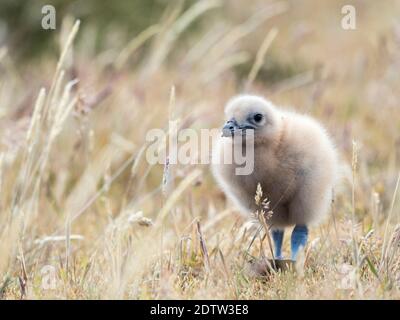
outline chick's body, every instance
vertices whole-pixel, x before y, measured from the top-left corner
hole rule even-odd
[[[312,118],[289,111],[278,110],[270,103],[262,98],[251,96],[240,96],[230,101],[226,109],[227,119],[238,118],[242,121],[248,121],[250,115],[261,113],[266,119],[265,124],[254,127],[254,171],[248,175],[236,175],[237,164],[224,164],[222,157],[224,148],[233,144],[233,139],[229,137],[221,137],[214,150],[214,156],[217,160],[213,167],[213,173],[226,195],[244,212],[248,213],[253,212],[257,209],[254,198],[256,193],[257,183],[261,185],[264,197],[268,198],[273,214],[267,222],[273,228],[282,228],[293,225],[309,225],[320,221],[328,211],[337,174],[337,154],[332,142],[323,128]]]

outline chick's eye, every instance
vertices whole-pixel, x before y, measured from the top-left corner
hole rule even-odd
[[[262,114],[255,114],[254,117],[254,121],[258,123],[262,121],[263,117]]]

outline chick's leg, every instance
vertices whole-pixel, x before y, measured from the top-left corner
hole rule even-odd
[[[272,232],[272,237],[274,242],[275,252],[275,258],[280,260],[281,258],[282,260],[282,251],[281,253],[283,238],[284,234],[284,230],[276,229],[275,228]]]
[[[291,237],[291,258],[292,260],[296,260],[298,253],[301,248],[304,248],[307,242],[308,236],[308,230],[307,226],[303,225],[296,225],[294,229],[293,230]]]

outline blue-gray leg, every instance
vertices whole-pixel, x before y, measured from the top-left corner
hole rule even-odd
[[[292,260],[296,260],[298,253],[301,248],[304,248],[307,242],[308,236],[308,230],[307,226],[303,225],[296,225],[294,229],[293,230],[291,237],[291,256]]]
[[[282,244],[283,240],[284,232],[283,230],[276,229],[272,231],[272,237],[274,242],[275,252],[275,259],[282,259]]]

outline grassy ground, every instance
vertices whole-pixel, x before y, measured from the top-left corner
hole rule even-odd
[[[254,0],[254,6],[244,7],[242,2],[203,1],[183,13],[178,6],[170,6],[160,23],[133,37],[132,41],[97,54],[92,49],[93,31],[67,17],[61,29],[54,32],[60,40],[60,59],[46,55],[34,63],[18,66],[4,47],[0,49],[0,297],[4,299],[81,298],[176,299],[321,299],[400,298],[400,227],[399,222],[400,126],[399,89],[400,45],[399,4],[394,2],[354,1],[357,11],[357,29],[346,31],[340,25],[342,1],[293,1],[274,3]],[[264,95],[278,105],[289,105],[301,112],[309,113],[324,123],[333,137],[342,156],[352,169],[351,182],[338,193],[328,220],[311,231],[309,244],[296,266],[297,272],[280,272],[257,278],[249,271],[248,260],[270,256],[268,243],[254,233],[257,224],[239,215],[217,187],[207,165],[149,165],[145,158],[147,130],[154,128],[167,128],[169,119],[179,119],[181,126],[198,129],[219,127],[223,120],[223,105],[231,96],[245,91]],[[199,34],[178,45],[179,35],[199,16],[208,22]],[[284,254],[289,255],[288,239],[284,239]],[[215,14],[216,6],[224,7],[219,16]],[[81,37],[75,47],[75,34]]]

